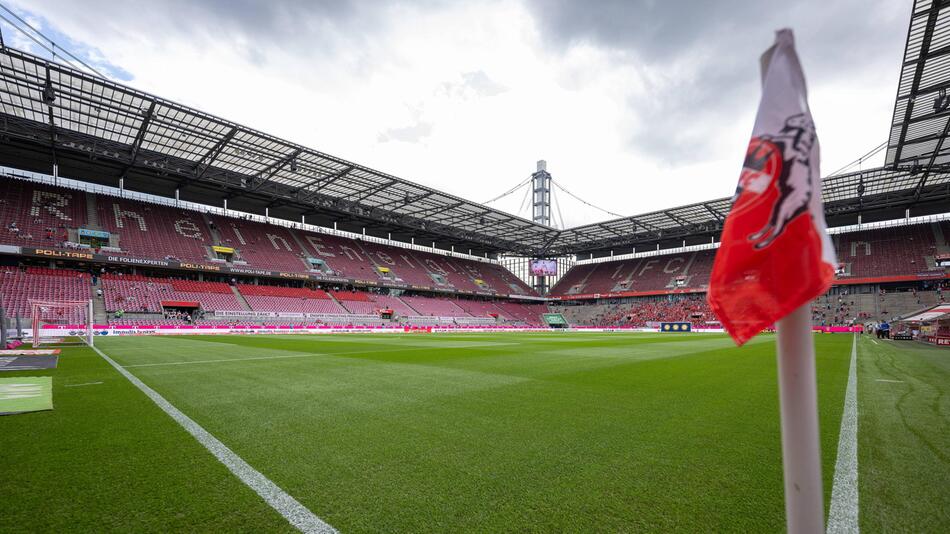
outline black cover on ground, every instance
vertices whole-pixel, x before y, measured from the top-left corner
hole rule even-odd
[[[20,371],[25,370],[48,369],[56,368],[58,360],[58,356],[52,355],[50,356],[0,356],[0,371]]]

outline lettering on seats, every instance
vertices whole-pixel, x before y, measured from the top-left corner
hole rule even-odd
[[[175,221],[174,226],[176,232],[185,237],[203,240],[203,237],[198,226],[190,219],[181,219]]]
[[[396,264],[392,257],[385,253],[381,251],[377,251],[376,254],[379,259],[383,262],[391,266],[395,266]]]
[[[362,261],[362,258],[356,250],[350,247],[345,245],[341,245],[340,248],[341,251],[348,259],[358,261]]]
[[[650,260],[646,262],[645,262],[641,268],[637,275],[638,277],[642,276],[644,272],[653,268],[653,265],[657,264],[660,260]]]
[[[618,278],[622,276],[622,271],[625,265],[621,262],[617,267],[611,277],[612,280]]]
[[[231,226],[240,244],[245,245],[247,244],[246,240],[243,237],[242,233],[241,233],[239,228],[233,224],[231,224]]]
[[[426,258],[424,261],[426,265],[431,269],[429,270],[435,272],[444,276],[448,273],[442,268],[434,261],[430,259]]]
[[[410,268],[415,269],[415,267],[414,265],[406,255],[400,255],[401,258],[408,264]]]
[[[465,265],[465,268],[469,273],[472,277],[481,279],[483,277],[479,270],[472,265]]]
[[[858,255],[858,248],[863,246],[864,250],[864,255],[867,256],[871,255],[871,250],[870,243],[856,241],[851,243],[851,257],[854,257]]]
[[[113,209],[116,227],[119,228],[125,228],[125,218],[131,218],[136,220],[141,231],[145,232],[147,231],[147,227],[143,217],[139,214],[130,210],[122,210],[117,203],[113,203]]]
[[[310,235],[305,235],[305,237],[310,245],[311,245],[318,255],[325,257],[336,257],[336,255],[326,249],[326,245],[323,244],[322,240],[318,237]]]
[[[265,234],[268,239],[271,243],[274,248],[278,250],[281,248],[277,245],[278,239],[282,243],[283,247],[288,251],[292,251],[292,249],[288,242],[283,238],[279,236],[273,234]]]
[[[671,274],[675,273],[681,269],[685,259],[681,257],[676,257],[669,260],[663,270],[664,273]],[[678,263],[677,267],[673,267],[674,263]]]
[[[38,190],[34,190],[33,193],[30,215],[35,217],[40,215],[42,209],[44,209],[49,213],[62,220],[70,222],[71,218],[58,208],[66,208],[69,204],[69,197],[62,194]]]

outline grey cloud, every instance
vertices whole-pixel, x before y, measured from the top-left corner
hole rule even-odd
[[[199,47],[203,41],[223,41],[248,50],[241,50],[253,61],[260,61],[263,57],[259,49],[282,50],[294,55],[306,54],[312,57],[334,54],[344,47],[350,53],[358,53],[369,46],[373,37],[392,21],[393,13],[403,5],[410,5],[420,9],[439,6],[444,3],[440,0],[424,0],[403,4],[381,0],[280,0],[128,0],[122,3],[111,0],[85,0],[81,2],[63,2],[59,0],[32,0],[29,6],[21,0],[12,0],[26,9],[52,13],[117,34],[142,31],[146,28],[157,29],[165,34],[175,33],[186,36]]]
[[[322,52],[321,47],[329,43],[331,39],[341,39],[353,44],[363,43],[385,25],[391,23],[394,11],[404,6],[411,6],[420,10],[437,8],[449,4],[447,0],[414,0],[410,2],[397,2],[380,0],[196,0],[165,0],[166,4],[175,5],[182,10],[194,14],[195,18],[191,20],[181,20],[182,24],[203,24],[210,23],[227,31],[239,33],[251,40],[265,40],[273,43],[309,46],[314,54]]]
[[[901,18],[896,21],[882,14],[881,6],[891,5],[892,0],[796,0],[768,0],[756,2],[745,0],[692,1],[672,0],[595,0],[589,2],[564,0],[525,0],[538,23],[540,31],[549,44],[563,46],[586,41],[609,47],[636,52],[642,60],[654,62],[665,61],[700,50],[721,52],[728,55],[744,52],[750,46],[757,51],[764,39],[770,41],[773,30],[783,27],[794,27],[800,41],[832,52],[820,58],[833,64],[841,56],[873,60],[876,51],[889,50],[895,35],[902,46],[910,9],[910,1],[904,10],[897,10]]]
[[[679,67],[701,57],[692,73],[676,72],[665,78],[648,97],[629,102],[639,122],[630,136],[631,148],[665,160],[682,162],[684,157],[698,160],[708,158],[711,147],[704,139],[711,129],[747,110],[758,94],[757,57],[771,42],[774,29],[793,27],[809,80],[829,82],[880,71],[882,80],[896,80],[911,3],[899,7],[890,0],[814,0],[753,2],[746,0],[695,1],[653,0],[598,0],[587,2],[559,0],[525,0],[548,47],[553,53],[563,53],[577,44],[587,44],[620,53],[613,54],[645,75]],[[882,138],[887,134],[882,124]]]

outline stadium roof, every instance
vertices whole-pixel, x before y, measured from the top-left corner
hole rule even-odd
[[[585,251],[645,243],[655,243],[663,240],[718,233],[731,205],[730,197],[581,226],[562,231],[558,238],[552,245],[551,252]],[[826,213],[829,217],[897,206],[908,206],[950,198],[950,172],[930,172],[927,184],[919,189],[921,171],[913,169],[893,169],[877,168],[868,170],[823,178],[822,192]]]
[[[946,93],[950,86],[950,0],[915,0],[911,17],[898,87],[885,160],[885,166],[896,168],[913,166],[929,168],[950,163],[950,145],[946,142],[950,129],[950,96]]]
[[[77,152],[85,157],[118,162],[122,170],[112,177],[113,184],[135,172],[174,178],[179,188],[201,184],[218,187],[233,209],[235,199],[251,196],[270,199],[269,207],[296,205],[301,213],[327,211],[419,232],[448,235],[462,243],[468,241],[495,249],[529,253],[542,247],[557,235],[557,230],[531,221],[380,172],[113,82],[9,47],[0,51],[0,106],[2,110],[2,131],[6,136],[45,144],[54,157]]]
[[[63,175],[116,185],[124,176],[126,187],[168,196],[182,190],[182,198],[219,206],[225,197],[231,209],[261,213],[268,207],[272,216],[323,224],[341,221],[407,239],[411,237],[486,252],[505,252],[533,256],[569,254],[718,234],[731,199],[725,198],[560,230],[546,226],[293,143],[28,53],[5,47],[0,50],[0,164],[47,172],[52,161]],[[917,125],[908,127],[895,138],[901,141],[888,149],[887,167],[825,178],[823,192],[828,214],[860,213],[868,210],[950,200],[950,166],[944,169],[942,155],[931,157],[935,165],[899,165],[910,153],[921,154]],[[919,64],[950,50],[950,35],[921,39]],[[922,8],[926,1],[917,1],[906,54],[912,59],[918,21],[945,12],[942,7]],[[947,70],[935,67],[907,87],[915,88],[938,83],[950,86],[950,54]],[[900,108],[905,89],[903,74],[895,116]],[[935,144],[937,154],[944,150],[941,137]],[[907,114],[912,121],[920,117],[915,113]],[[944,124],[950,112],[942,112]],[[943,136],[950,126],[942,125]]]

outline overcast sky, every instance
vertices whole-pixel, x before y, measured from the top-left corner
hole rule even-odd
[[[530,175],[537,159],[546,159],[555,181],[571,192],[611,212],[628,215],[730,195],[734,189],[758,99],[758,56],[771,45],[775,28],[793,27],[809,85],[810,99],[822,147],[824,175],[834,171],[886,140],[912,2],[908,0],[749,0],[462,1],[194,0],[7,0],[7,4],[59,42],[124,83],[325,152],[479,202],[495,197]],[[568,226],[613,218],[561,194],[561,215]],[[5,24],[0,24],[6,43],[40,52]],[[492,205],[516,213],[524,196],[519,193]],[[880,165],[880,156],[863,165]]]

